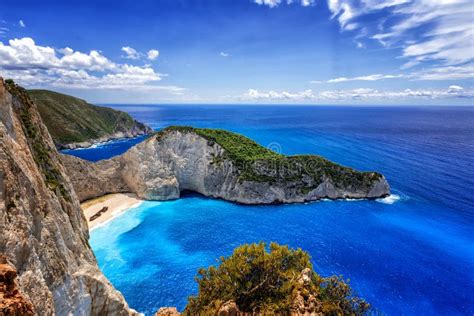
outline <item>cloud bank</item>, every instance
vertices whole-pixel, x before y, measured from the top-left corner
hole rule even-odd
[[[88,89],[136,89],[148,91],[168,91],[174,93],[183,92],[183,88],[172,86],[157,86],[155,83],[161,80],[165,75],[157,73],[149,65],[141,66],[114,62],[95,49],[87,53],[76,51],[69,47],[58,49],[52,47],[37,45],[32,38],[27,37],[9,40],[7,45],[0,41],[0,75],[17,80],[23,85],[34,86]],[[122,51],[126,53],[128,59],[135,59],[137,51],[129,47],[123,47]],[[156,59],[159,54],[151,52],[151,57]]]
[[[331,18],[339,23],[341,30],[355,33],[357,48],[363,48],[367,45],[362,41],[374,40],[380,43],[383,47],[400,49],[400,58],[405,61],[401,69],[408,69],[418,65],[422,65],[433,69],[430,75],[421,76],[410,75],[406,77],[423,80],[435,80],[456,79],[474,77],[474,72],[466,73],[461,65],[472,69],[474,64],[474,6],[471,0],[327,0],[327,6],[332,14]],[[266,5],[272,8],[276,7],[285,1],[279,0],[253,0],[260,5]],[[294,1],[290,0],[285,3],[297,2],[305,6],[313,5],[315,1]],[[451,71],[450,77],[446,74]],[[363,78],[355,79],[364,81]]]
[[[419,0],[415,1],[409,0],[389,0],[385,1],[367,0],[328,0],[328,6],[332,13],[332,18],[338,21],[343,31],[358,31],[368,37],[376,40],[386,47],[401,47],[401,57],[407,60],[403,68],[409,68],[424,62],[435,62],[447,66],[464,64],[473,62],[474,32],[473,4],[471,0]],[[362,20],[369,15],[372,22],[370,26]]]
[[[284,101],[299,102],[316,101],[323,102],[328,101],[341,102],[359,100],[373,101],[390,99],[394,101],[402,99],[406,100],[415,99],[442,99],[465,98],[474,98],[474,88],[466,89],[457,85],[452,85],[444,89],[408,89],[397,91],[380,90],[365,88],[342,90],[330,90],[318,92],[314,92],[310,89],[299,92],[288,92],[284,91],[280,92],[272,91],[264,92],[254,89],[250,89],[238,98],[241,100],[250,101]]]

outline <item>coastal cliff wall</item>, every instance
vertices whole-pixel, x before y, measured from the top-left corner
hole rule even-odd
[[[12,83],[7,84],[0,78],[0,254],[4,263],[13,268],[9,275],[17,274],[17,279],[7,281],[17,286],[18,297],[31,303],[37,315],[106,315],[126,315],[135,314],[128,306],[120,293],[116,291],[99,269],[92,251],[88,243],[88,228],[76,195],[62,165],[52,140],[38,113],[36,106],[30,99],[26,91]]]
[[[383,176],[374,172],[361,172],[335,164],[318,156],[286,156],[275,154],[242,136],[228,132],[217,130],[195,129],[187,127],[171,127],[160,132],[132,148],[121,156],[93,163],[72,156],[62,155],[62,160],[68,171],[76,191],[81,201],[100,196],[108,193],[125,192],[132,192],[145,199],[152,200],[164,200],[178,198],[181,191],[191,190],[207,196],[247,204],[291,203],[317,200],[324,198],[334,199],[345,198],[376,198],[388,195],[390,191],[389,185]],[[258,157],[240,155],[247,151]]]

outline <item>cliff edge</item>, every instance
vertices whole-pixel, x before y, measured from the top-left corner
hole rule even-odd
[[[93,163],[69,155],[62,155],[62,160],[70,176],[76,192],[81,201],[111,193],[126,192],[136,193],[139,197],[149,200],[164,200],[178,198],[181,191],[190,190],[211,197],[247,204],[289,203],[311,201],[327,198],[331,199],[352,198],[377,198],[389,195],[390,189],[384,176],[375,172],[361,172],[334,163],[319,156],[310,155],[286,156],[274,152],[241,135],[222,130],[196,128],[181,126],[175,126],[164,129],[143,142],[133,147],[121,156]]]
[[[37,315],[105,315],[124,315],[135,314],[128,306],[120,293],[116,291],[99,269],[92,251],[88,243],[88,229],[76,195],[62,165],[50,135],[42,122],[36,107],[25,90],[11,82],[7,83],[0,79],[0,255],[12,270],[7,273],[11,278],[5,281],[10,292],[14,291],[19,298],[32,303]],[[18,287],[11,290],[13,283]],[[17,279],[11,279],[16,272]]]

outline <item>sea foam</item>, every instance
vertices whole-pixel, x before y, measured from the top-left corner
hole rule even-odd
[[[388,204],[393,204],[398,201],[400,200],[400,196],[395,194],[392,194],[384,198],[382,198],[376,199],[376,201],[381,203]]]

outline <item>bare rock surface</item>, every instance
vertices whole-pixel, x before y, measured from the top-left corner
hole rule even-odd
[[[0,251],[6,262],[16,270],[18,289],[27,301],[31,302],[38,315],[125,315],[136,314],[128,306],[121,294],[115,290],[99,269],[96,260],[88,243],[88,228],[76,195],[62,165],[52,140],[37,111],[36,105],[31,101],[25,90],[11,83],[7,84],[0,79]]]
[[[16,278],[17,276],[16,269],[10,265],[5,263],[0,263],[0,315],[6,315],[31,316],[35,314],[34,308],[30,301],[20,292],[17,282]]]
[[[155,316],[178,316],[182,314],[180,313],[179,313],[175,307],[162,307],[156,312]]]
[[[122,155],[114,158],[93,163],[72,156],[62,155],[62,160],[70,176],[79,198],[82,201],[110,193],[129,192],[135,193],[141,198],[149,200],[159,200],[176,199],[184,189],[197,192],[209,197],[219,198],[245,204],[293,203],[318,200],[325,198],[333,199],[348,198],[376,198],[388,195],[390,191],[389,185],[382,175],[369,172],[359,172],[352,169],[340,166],[316,156],[283,157],[277,161],[278,165],[272,165],[273,160],[238,161],[231,158],[227,150],[217,142],[198,134],[198,129],[176,127],[164,130],[135,146]]]

